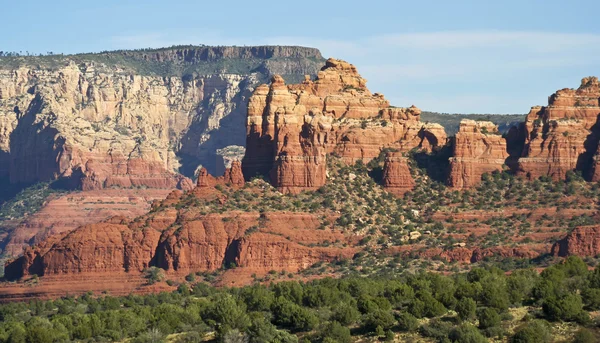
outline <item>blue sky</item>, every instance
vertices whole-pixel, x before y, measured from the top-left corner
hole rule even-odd
[[[15,51],[75,53],[127,48],[159,47],[177,44],[238,45],[272,44],[313,46],[319,48],[324,56],[344,59],[356,65],[372,91],[384,93],[394,105],[407,106],[414,104],[423,109],[445,112],[478,113],[526,113],[531,105],[546,104],[549,95],[559,88],[577,87],[582,76],[600,75],[600,1],[509,0],[497,1],[312,1],[174,1],[130,1],[124,0],[84,1],[14,1],[0,0],[0,50]]]

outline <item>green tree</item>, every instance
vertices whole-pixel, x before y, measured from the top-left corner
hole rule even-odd
[[[485,308],[480,310],[478,314],[479,327],[482,329],[486,329],[495,327],[499,326],[501,322],[501,318],[496,309],[492,308]]]
[[[9,322],[6,326],[6,332],[8,335],[7,343],[25,343],[27,338],[27,332],[24,324],[19,322]]]
[[[593,343],[598,342],[598,337],[592,332],[589,329],[581,328],[575,334],[573,339],[573,343]]]
[[[364,316],[363,321],[363,325],[366,330],[370,332],[374,332],[378,326],[385,330],[391,328],[395,323],[394,315],[389,311],[379,309],[365,315]]]
[[[583,311],[583,303],[581,297],[576,294],[568,294],[559,299],[552,297],[545,299],[542,307],[545,315],[549,320],[556,321],[560,320],[567,321],[585,321],[586,319],[587,313]]]
[[[360,313],[357,309],[355,305],[347,302],[343,302],[335,307],[332,317],[333,320],[337,321],[343,325],[349,325],[353,324],[360,319]]]
[[[524,325],[517,329],[511,340],[512,343],[548,343],[552,342],[552,337],[551,332],[548,325],[545,321],[539,320],[535,320]]]
[[[236,329],[241,332],[245,331],[250,324],[250,320],[246,312],[246,308],[244,304],[241,304],[236,301],[232,295],[220,293],[214,299],[208,313],[208,317],[216,322],[220,331],[224,333],[226,331],[232,329]]]
[[[454,342],[461,343],[484,343],[489,342],[481,333],[478,329],[473,326],[469,324],[462,324],[451,331],[450,335],[450,339]]]
[[[407,312],[402,312],[398,317],[398,325],[401,330],[410,332],[415,331],[418,327],[419,323],[417,318],[411,314]]]
[[[462,298],[457,304],[455,309],[460,320],[465,321],[471,320],[475,317],[476,311],[476,303],[473,299],[469,298]]]
[[[353,342],[349,328],[336,321],[333,321],[326,325],[322,331],[321,336],[323,340],[327,339],[332,340],[339,343],[349,343]]]

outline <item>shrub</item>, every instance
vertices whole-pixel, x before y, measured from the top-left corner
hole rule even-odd
[[[551,332],[548,325],[545,321],[539,320],[535,320],[517,329],[511,340],[511,343],[548,343],[552,342],[552,337]]]
[[[469,298],[462,298],[458,303],[456,306],[456,311],[459,319],[463,321],[470,320],[474,318],[476,313],[476,303],[473,299]]]
[[[583,328],[579,330],[578,330],[574,336],[573,343],[593,343],[598,342],[598,338],[590,330]]]
[[[587,313],[583,312],[583,304],[580,296],[576,294],[568,294],[560,299],[550,297],[544,300],[543,309],[544,314],[549,320],[556,321],[560,320],[567,321],[585,321]]]
[[[408,332],[415,331],[418,327],[418,319],[411,314],[406,312],[404,312],[399,315],[398,320],[398,325],[401,330],[406,331],[410,331]]]
[[[394,317],[390,311],[382,310],[383,309],[378,309],[365,315],[363,319],[363,324],[365,329],[370,332],[374,332],[379,325],[383,329],[388,329],[392,327],[395,323]]]
[[[501,317],[494,308],[485,308],[480,310],[478,314],[479,328],[486,329],[496,327],[500,325],[501,321]]]
[[[458,327],[452,330],[450,334],[450,338],[453,342],[464,343],[485,343],[489,341],[473,326],[469,324],[463,324]]]
[[[165,276],[164,272],[161,268],[155,267],[149,267],[151,268],[147,268],[144,272],[144,276],[147,280],[147,283],[150,285],[154,284],[163,280],[164,280]]]

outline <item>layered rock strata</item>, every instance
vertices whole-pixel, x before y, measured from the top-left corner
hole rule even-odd
[[[440,125],[419,122],[420,110],[414,106],[409,108],[392,108],[382,94],[372,93],[366,88],[366,80],[360,76],[354,66],[341,60],[329,59],[314,81],[308,77],[300,84],[286,85],[281,77],[274,76],[270,85],[260,85],[249,100],[248,110],[246,150],[242,167],[246,179],[259,175],[269,176],[272,184],[282,191],[294,193],[304,190],[316,189],[325,183],[326,159],[327,154],[337,154],[349,163],[361,159],[366,162],[378,156],[383,148],[393,148],[404,152],[418,147],[428,151],[445,144],[446,134]]]
[[[585,256],[589,256],[594,257],[600,254],[600,226],[587,226],[577,227],[562,239],[555,243],[552,249],[552,254],[556,256],[568,256],[572,255],[584,257]]]
[[[30,183],[64,178],[72,182],[72,186],[90,190],[115,187],[190,188],[194,187],[190,180],[179,175],[181,171],[191,176],[199,163],[215,174],[224,172],[223,159],[216,155],[215,150],[244,146],[244,124],[247,99],[257,83],[277,72],[292,76],[315,75],[322,60],[319,50],[299,47],[186,47],[153,51],[119,52],[69,56],[0,58],[0,178],[8,178],[13,183]],[[242,73],[236,69],[238,65],[248,66]]]
[[[342,232],[323,227],[317,214],[278,212],[261,213],[249,212],[205,213],[204,207],[196,204],[203,200],[208,202],[221,201],[224,194],[218,190],[226,187],[232,191],[244,184],[236,181],[240,174],[240,163],[234,163],[226,176],[216,178],[202,171],[196,189],[185,193],[178,190],[171,192],[164,201],[153,203],[151,211],[133,220],[123,216],[116,216],[96,224],[88,224],[71,231],[52,235],[33,247],[26,248],[22,256],[8,263],[5,268],[5,274],[8,279],[18,279],[29,275],[52,276],[85,274],[110,276],[131,273],[137,275],[148,267],[157,266],[177,275],[200,271],[213,271],[224,267],[233,266],[264,273],[274,269],[294,272],[308,267],[319,261],[331,261],[341,258],[349,258],[355,253],[355,248],[321,246],[326,242],[343,242],[347,240]]]
[[[501,171],[508,156],[505,139],[499,133],[497,127],[493,123],[485,121],[462,120],[460,124],[459,130],[455,137],[453,144],[453,157],[450,158],[450,170],[448,180],[449,186],[456,188],[468,188],[477,185],[481,180],[482,175],[496,170]]]
[[[411,174],[408,162],[408,158],[404,156],[399,152],[388,152],[385,157],[382,180],[382,185],[388,191],[398,195],[402,195],[408,191],[412,190],[415,186],[415,182]]]
[[[533,179],[542,176],[549,176],[556,180],[563,179],[568,171],[578,170],[595,181],[599,180],[600,173],[596,171],[597,167],[594,157],[597,153],[598,143],[600,136],[597,125],[600,112],[600,86],[596,77],[583,78],[579,89],[562,89],[550,96],[548,106],[544,107],[533,107],[528,115],[524,126],[525,132],[525,147],[521,157],[518,161],[519,173]]]

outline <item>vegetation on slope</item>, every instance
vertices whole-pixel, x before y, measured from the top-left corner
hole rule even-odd
[[[600,267],[590,271],[581,259],[571,256],[562,263],[551,266],[540,274],[532,269],[517,270],[508,275],[496,268],[477,268],[468,272],[448,275],[424,272],[415,274],[405,271],[390,277],[323,279],[305,283],[290,281],[267,285],[255,284],[244,288],[216,289],[196,280],[192,273],[180,284],[176,292],[141,296],[114,297],[85,295],[77,298],[68,297],[52,301],[0,304],[0,342],[67,342],[72,341],[95,342],[119,341],[142,342],[311,342],[400,341],[457,342],[477,343],[497,340],[513,342],[596,342],[598,337],[596,310],[600,310]]]
[[[17,53],[8,53],[0,54],[0,69],[14,69],[24,66],[40,69],[56,69],[62,67],[71,62],[78,64],[82,68],[93,66],[94,70],[114,73],[134,73],[140,75],[159,76],[163,77],[174,76],[224,74],[224,73],[235,74],[266,73],[273,65],[289,63],[290,58],[276,56],[249,54],[243,58],[223,57],[207,52],[207,50],[230,49],[252,49],[252,47],[219,47],[184,45],[155,49],[121,50],[94,53],[85,53],[70,55],[56,54],[50,53],[46,55],[25,55]],[[299,63],[314,64],[314,70],[317,71],[324,60],[317,49],[301,47],[290,47],[295,49],[304,51],[301,55],[306,57],[294,57]],[[288,82],[300,82],[304,75],[283,75]],[[186,59],[185,53],[192,57]],[[253,47],[255,48],[270,48],[272,47]]]
[[[423,111],[421,115],[421,120],[427,122],[432,122],[441,124],[449,136],[455,135],[458,132],[460,121],[464,119],[469,119],[479,121],[490,121],[497,125],[501,133],[505,133],[513,126],[517,125],[525,120],[525,115],[517,114],[452,114]]]

